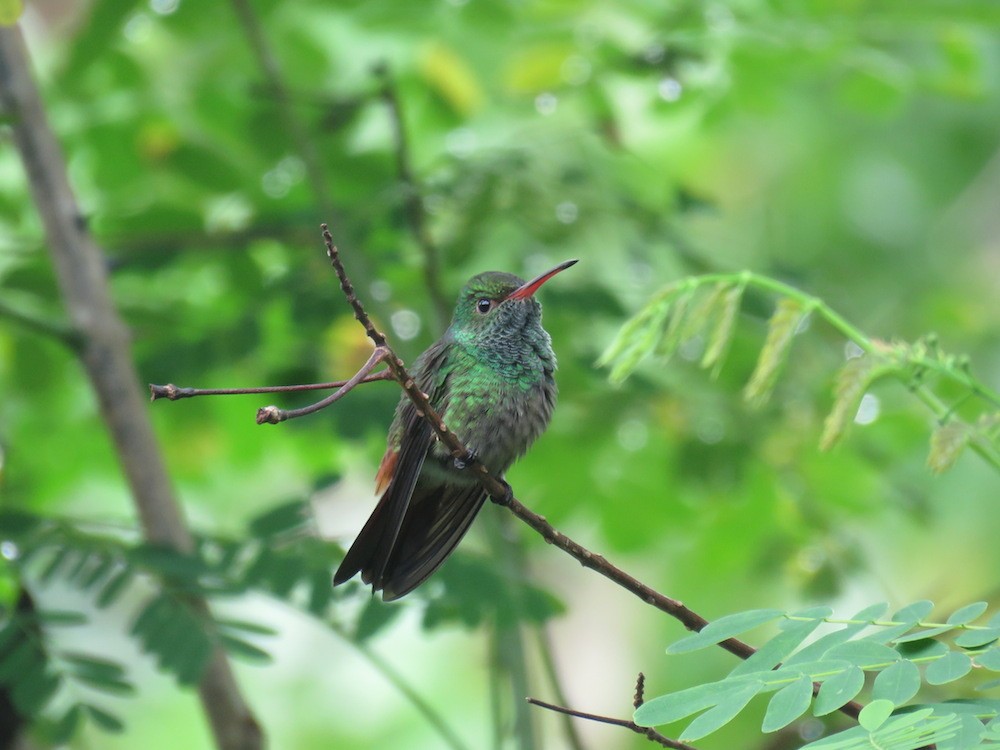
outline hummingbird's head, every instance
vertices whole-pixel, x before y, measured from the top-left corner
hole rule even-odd
[[[527,282],[512,274],[503,272],[483,272],[471,278],[459,294],[451,329],[462,337],[483,342],[496,338],[503,338],[515,332],[527,332],[533,326],[540,327],[541,305],[532,295],[553,276],[577,262],[571,259]]]

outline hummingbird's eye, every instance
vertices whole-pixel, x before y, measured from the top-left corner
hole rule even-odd
[[[477,311],[481,314],[485,314],[491,310],[493,303],[491,299],[483,298],[477,301],[476,307]]]

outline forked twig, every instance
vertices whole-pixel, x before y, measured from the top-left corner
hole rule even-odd
[[[369,359],[358,371],[355,375],[344,383],[337,391],[316,403],[302,408],[291,410],[284,410],[272,405],[264,407],[258,410],[256,420],[258,424],[277,424],[284,421],[314,413],[332,404],[348,393],[356,386],[365,380],[366,376],[382,361],[388,356],[389,352],[386,347],[376,347]]]

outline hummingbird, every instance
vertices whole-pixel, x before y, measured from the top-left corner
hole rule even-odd
[[[470,451],[465,460],[456,460],[403,393],[388,434],[387,447],[376,476],[376,492],[382,496],[334,576],[335,587],[361,573],[362,580],[389,602],[404,596],[429,578],[460,543],[488,495],[467,467],[477,460],[499,479],[544,431],[550,420],[558,393],[554,377],[556,362],[549,335],[541,325],[542,306],[533,296],[549,279],[578,261],[568,260],[527,282],[508,272],[485,272],[472,277],[459,293],[452,320],[444,335],[417,358],[410,373],[442,419]]]

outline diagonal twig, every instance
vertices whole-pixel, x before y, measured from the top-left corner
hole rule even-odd
[[[374,72],[380,82],[379,95],[387,107],[393,131],[397,178],[404,192],[404,214],[410,230],[424,257],[424,271],[425,283],[436,315],[442,325],[447,322],[450,312],[450,305],[441,283],[439,250],[432,238],[426,222],[426,212],[420,186],[411,166],[410,148],[401,105],[394,80],[386,63],[375,66]]]
[[[696,750],[693,746],[669,738],[649,727],[642,727],[631,721],[584,712],[545,702],[528,696],[527,702],[533,705],[566,715],[597,722],[623,727],[644,736],[653,742],[657,743],[663,747],[678,750]]]

